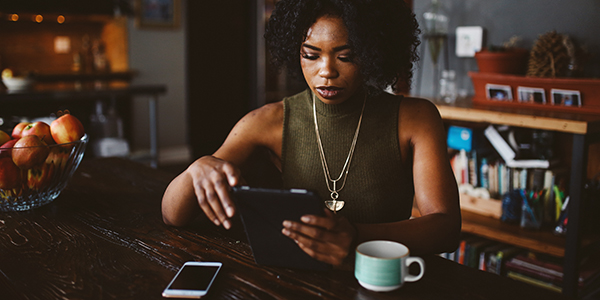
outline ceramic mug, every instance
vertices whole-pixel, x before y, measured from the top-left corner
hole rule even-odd
[[[355,272],[355,276],[362,287],[373,291],[382,292],[391,291],[400,288],[404,282],[413,282],[421,279],[424,274],[425,268],[425,264],[422,258],[409,256],[409,250],[405,245],[391,241],[378,240],[361,243],[356,249]],[[416,276],[408,273],[408,267],[413,263],[418,263],[420,266],[420,273]]]

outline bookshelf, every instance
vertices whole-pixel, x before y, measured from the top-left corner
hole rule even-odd
[[[463,210],[463,231],[486,238],[510,244],[538,252],[564,258],[564,275],[563,294],[570,297],[577,297],[577,286],[578,268],[583,249],[598,239],[594,237],[583,236],[581,228],[582,204],[582,194],[585,181],[592,172],[597,172],[599,159],[596,151],[592,151],[588,159],[588,149],[592,144],[600,142],[600,115],[592,114],[537,110],[525,107],[504,107],[481,104],[475,104],[469,99],[461,99],[453,105],[448,105],[434,102],[445,122],[507,125],[511,126],[554,131],[564,133],[572,137],[569,189],[570,195],[568,230],[565,237],[555,236],[550,232],[526,230],[521,228],[517,225],[505,224],[498,220]]]
[[[565,257],[565,237],[554,235],[548,230],[531,230],[523,229],[516,225],[503,223],[499,220],[494,218],[463,210],[462,213],[462,230],[465,232],[478,235],[485,238],[531,250],[537,252],[552,255],[558,257]],[[581,239],[581,247],[584,248],[592,244],[599,237],[593,236],[586,236]]]

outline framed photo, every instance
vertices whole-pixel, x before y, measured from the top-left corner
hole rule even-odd
[[[138,28],[177,28],[180,26],[181,12],[181,4],[180,0],[135,0],[135,23]]]
[[[506,85],[490,84],[486,84],[486,96],[488,100],[505,101],[512,101],[513,99],[511,88],[510,86]]]
[[[524,87],[520,86],[518,88],[518,100],[523,103],[532,103],[545,104],[546,102],[545,92],[543,88]]]
[[[574,90],[551,89],[552,103],[554,105],[559,105],[568,106],[581,107],[582,105],[582,101],[580,91]]]

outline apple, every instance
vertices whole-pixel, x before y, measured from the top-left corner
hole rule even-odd
[[[0,189],[6,190],[10,190],[16,188],[20,184],[21,178],[21,171],[14,163],[10,157],[2,157],[0,160]]]
[[[52,164],[62,172],[65,168],[69,158],[71,150],[71,147],[67,147],[68,145],[63,145],[59,146],[54,146],[50,148],[50,152],[47,157],[45,163],[48,164]]]
[[[13,72],[10,68],[6,68],[2,71],[1,76],[1,78],[13,78]]]
[[[12,134],[11,133],[12,138],[17,139],[22,137],[22,132],[24,128],[30,124],[32,123],[28,122],[20,122],[22,123],[18,123],[14,128]]]
[[[39,163],[44,162],[48,155],[50,150],[46,143],[36,135],[31,135],[29,136],[25,136],[21,138],[16,142],[12,151],[12,158],[14,163],[20,168],[25,170],[29,169],[35,165]]]
[[[10,140],[12,140],[11,139],[10,135],[5,132],[1,130],[0,131],[0,145],[2,145]]]
[[[38,122],[31,123],[24,127],[21,133],[21,136],[36,135],[42,139],[45,143],[49,145],[54,144],[54,141],[51,134],[50,126],[46,123],[41,121],[36,121]]]
[[[19,139],[12,139],[5,143],[0,146],[0,157],[4,157],[6,156],[11,157],[12,155],[12,149],[14,145],[18,140]]]
[[[50,127],[52,136],[54,140],[57,144],[70,143],[79,140],[85,134],[83,126],[81,122],[77,118],[70,114],[65,114],[51,122]]]
[[[39,190],[47,186],[51,182],[52,176],[54,172],[54,165],[52,164],[41,163],[27,170],[27,185],[30,189],[35,190]]]

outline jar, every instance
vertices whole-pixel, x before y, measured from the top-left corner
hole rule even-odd
[[[455,79],[455,75],[456,75],[454,70],[443,70],[442,75],[440,81],[440,97],[444,103],[451,104],[455,102],[457,97],[457,91]]]

